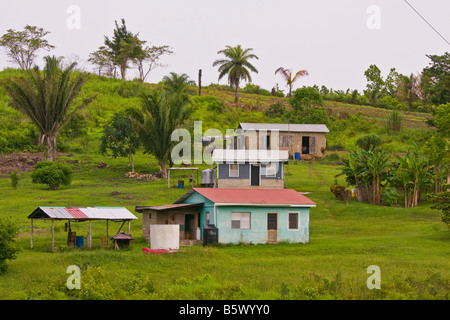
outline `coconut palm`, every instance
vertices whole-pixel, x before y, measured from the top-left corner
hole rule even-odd
[[[222,54],[227,58],[216,60],[213,64],[214,67],[219,65],[219,80],[223,78],[226,75],[228,75],[228,82],[231,87],[235,89],[235,103],[237,103],[239,98],[239,85],[241,80],[250,82],[252,81],[249,70],[253,72],[258,73],[257,69],[247,60],[254,59],[260,59],[256,56],[250,52],[254,50],[251,48],[244,49],[239,45],[232,47],[227,45],[225,49],[218,51],[218,54]]]
[[[286,82],[287,86],[289,89],[288,97],[292,97],[292,91],[293,83],[303,76],[307,76],[308,74],[309,73],[305,70],[301,70],[296,73],[294,77],[292,75],[292,70],[290,69],[286,69],[282,67],[279,67],[275,72],[275,74],[280,73],[281,73],[283,77]]]
[[[23,113],[38,127],[40,134],[40,143],[45,144],[48,148],[46,157],[48,161],[53,161],[56,157],[57,145],[56,141],[58,133],[61,128],[71,117],[78,110],[91,102],[93,98],[86,99],[76,104],[74,102],[87,79],[85,75],[81,74],[74,74],[75,63],[62,70],[60,66],[61,58],[49,57],[45,58],[46,65],[42,73],[37,66],[28,72],[26,77],[12,78],[5,81],[5,88],[10,98],[10,105],[14,108]]]

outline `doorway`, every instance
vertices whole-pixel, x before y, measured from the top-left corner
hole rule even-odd
[[[259,186],[260,184],[260,166],[258,165],[252,164],[250,170],[250,185],[253,186]]]
[[[277,242],[278,240],[278,214],[276,213],[268,213],[267,216],[267,242]]]
[[[302,154],[310,154],[310,137],[308,136],[303,136],[302,139]]]

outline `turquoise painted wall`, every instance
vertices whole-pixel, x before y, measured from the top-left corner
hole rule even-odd
[[[244,206],[222,207],[216,207],[217,213],[217,226],[219,230],[219,242],[224,243],[235,243],[244,242],[257,244],[267,242],[267,213],[278,213],[278,241],[285,241],[295,243],[309,243],[309,208],[270,207],[256,207]],[[250,229],[232,229],[231,222],[232,212],[251,212],[251,218]],[[297,230],[289,229],[288,222],[288,216],[289,212],[298,212],[299,222],[299,226]]]
[[[195,192],[184,201],[182,202],[187,203],[204,203],[204,205],[200,207],[199,206],[200,218],[200,223],[201,237],[203,240],[203,229],[205,228],[206,224],[206,212],[210,212],[210,224],[214,224],[214,203],[208,199],[196,192]]]

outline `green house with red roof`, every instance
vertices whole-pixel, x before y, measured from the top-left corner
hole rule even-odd
[[[193,188],[182,197],[170,205],[152,206],[136,206],[135,211],[143,213],[143,237],[150,240],[150,224],[180,224],[180,243],[186,240],[201,241],[203,236],[202,230],[208,225],[214,225],[218,230],[218,243],[251,243],[255,244],[272,243],[283,241],[294,243],[309,243],[309,220],[310,208],[317,205],[302,194],[292,189],[251,189],[229,188]]]

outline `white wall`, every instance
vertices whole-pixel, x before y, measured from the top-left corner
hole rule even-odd
[[[151,249],[179,249],[180,235],[180,225],[158,225],[154,224],[150,226],[150,239]]]

